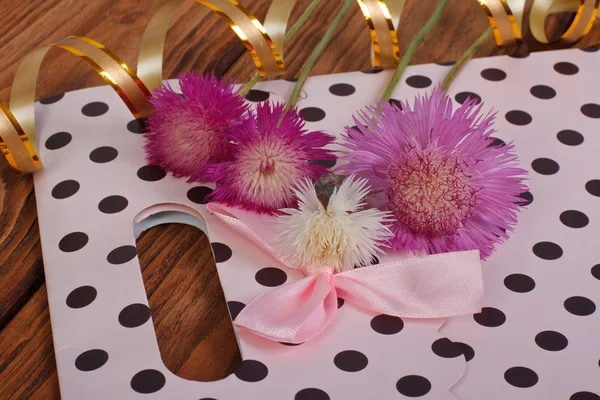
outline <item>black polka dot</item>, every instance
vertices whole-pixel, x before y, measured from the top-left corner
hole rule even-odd
[[[510,56],[508,57],[519,59],[527,58],[530,54],[531,53],[523,52],[525,53],[515,52],[507,55]]]
[[[474,100],[475,100],[475,104],[480,104],[482,100],[480,96],[472,92],[461,92],[455,95],[455,99],[458,103],[463,104],[469,99]]]
[[[538,375],[532,370],[528,368],[519,366],[507,369],[504,374],[504,378],[510,385],[521,388],[526,388],[534,386],[538,381]]]
[[[598,197],[600,197],[600,179],[595,179],[587,182],[585,186],[586,191],[592,195]]]
[[[534,198],[531,192],[527,191],[522,193],[517,196],[522,199],[516,202],[519,206],[526,206],[530,205],[533,202]]]
[[[82,286],[77,288],[70,292],[66,299],[66,303],[68,307],[72,308],[77,309],[85,307],[89,305],[94,301],[97,296],[97,291],[94,287],[90,286]]]
[[[290,78],[284,78],[285,81],[290,82],[297,82],[298,80],[298,78],[292,77]]]
[[[367,367],[368,361],[367,357],[362,353],[358,351],[352,350],[347,350],[339,353],[334,357],[334,365],[341,370],[348,372],[357,372],[362,370]]]
[[[560,246],[552,242],[545,241],[543,242],[539,242],[534,245],[532,249],[534,254],[538,257],[545,260],[555,260],[559,258],[563,255],[563,251]]]
[[[506,320],[506,316],[501,310],[491,307],[483,307],[481,312],[473,315],[474,320],[480,325],[487,327],[496,327],[500,326],[504,324]]]
[[[595,264],[591,269],[591,273],[596,279],[600,280],[600,264]]]
[[[336,164],[337,160],[335,159],[331,159],[333,160],[317,160],[311,161],[308,163],[313,164],[317,164],[322,166],[326,168],[333,168]]]
[[[345,83],[339,83],[331,86],[329,88],[330,93],[331,93],[337,96],[348,96],[354,94],[356,90],[355,87],[349,84]]]
[[[489,136],[488,140],[492,142],[486,147],[502,147],[506,145],[506,143],[501,139]]]
[[[596,119],[600,118],[600,104],[589,103],[588,104],[584,104],[581,108],[581,112],[587,117]]]
[[[572,228],[582,228],[588,225],[589,219],[584,213],[576,210],[568,210],[561,213],[559,218],[562,223],[566,226]]]
[[[591,300],[585,297],[581,296],[574,296],[565,300],[564,305],[565,309],[570,313],[574,315],[581,316],[586,316],[590,315],[594,313],[596,309],[595,303]]]
[[[64,93],[60,94],[48,97],[39,101],[42,104],[47,105],[55,103],[59,101],[64,97]]]
[[[259,102],[268,100],[270,96],[270,93],[265,91],[253,89],[246,94],[246,100],[253,102]]]
[[[396,385],[397,391],[401,394],[408,397],[420,397],[426,395],[431,389],[431,382],[426,378],[422,376],[416,375],[408,375],[399,379]]]
[[[243,360],[241,364],[234,373],[238,379],[247,382],[257,382],[262,380],[266,378],[268,374],[268,368],[262,363],[258,361],[249,359],[247,360]]]
[[[295,396],[293,400],[330,400],[330,396],[322,390],[315,388],[308,388],[299,391]]]
[[[230,247],[225,244],[217,242],[212,242],[211,245],[216,263],[219,263],[224,262],[230,259],[232,255],[232,251]]]
[[[87,104],[82,108],[81,112],[86,116],[91,117],[95,117],[100,116],[104,114],[108,111],[109,107],[106,103],[102,102],[92,102]]]
[[[554,65],[554,70],[559,73],[565,75],[573,75],[578,73],[579,69],[576,65],[569,62],[559,62],[555,64]]]
[[[414,75],[412,76],[411,76],[406,79],[406,83],[410,86],[414,88],[418,88],[420,89],[429,87],[432,83],[431,79],[425,76],[419,75]]]
[[[118,152],[115,148],[107,146],[103,146],[95,149],[91,152],[89,156],[90,160],[96,163],[106,163],[114,160],[118,156]]]
[[[560,169],[559,164],[555,161],[551,159],[547,158],[536,158],[531,164],[532,169],[536,172],[543,175],[552,175],[557,173]]]
[[[141,180],[151,182],[158,181],[162,179],[166,176],[166,172],[162,167],[153,165],[147,165],[142,167],[137,171],[137,175]]]
[[[280,344],[291,347],[298,346],[303,343],[291,343],[283,342],[279,342]]]
[[[213,189],[203,186],[197,186],[188,190],[187,194],[187,198],[191,201],[197,204],[208,204],[207,196],[212,193]]]
[[[301,109],[299,112],[300,117],[309,122],[315,122],[320,121],[324,119],[326,115],[325,111],[319,108],[315,107],[308,107]]]
[[[403,329],[404,325],[403,320],[398,317],[383,314],[376,316],[372,319],[370,324],[372,329],[376,332],[381,334],[388,335],[399,333]]]
[[[575,393],[568,399],[571,400],[600,400],[600,396],[594,393],[586,391],[582,391]]]
[[[531,86],[530,92],[533,96],[539,99],[543,99],[545,100],[554,98],[556,95],[556,91],[552,88],[548,86],[544,85],[537,85],[532,87]]]
[[[86,372],[96,370],[102,367],[108,360],[109,356],[107,352],[103,350],[99,349],[93,349],[85,352],[81,354],[76,358],[75,362],[75,366],[78,370]]]
[[[524,111],[517,110],[513,110],[506,113],[505,117],[508,122],[514,125],[522,126],[527,125],[533,121],[531,115]]]
[[[53,198],[58,199],[65,199],[70,197],[77,193],[80,189],[80,185],[77,181],[73,180],[66,180],[57,184],[52,190],[51,194]]]
[[[72,135],[67,132],[57,132],[48,138],[45,143],[45,147],[49,150],[56,150],[64,147],[70,143],[72,139]]]
[[[158,391],[163,388],[166,382],[165,376],[159,371],[152,369],[148,369],[139,372],[133,376],[130,383],[131,387],[134,391],[139,393],[146,394],[154,393]]]
[[[453,358],[461,356],[463,353],[461,348],[447,338],[440,338],[433,343],[431,347],[432,350],[437,356],[445,358]]]
[[[582,134],[576,131],[572,130],[563,130],[557,133],[557,139],[562,143],[569,146],[576,146],[582,144],[584,140],[584,138]]]
[[[600,50],[600,47],[597,45],[593,45],[588,47],[580,49],[581,50],[585,52],[596,52]]]
[[[100,201],[98,205],[98,209],[103,213],[108,214],[112,214],[120,212],[124,210],[128,205],[128,201],[125,197],[118,195],[113,195],[107,197]]]
[[[562,334],[558,332],[549,330],[541,332],[536,335],[535,340],[536,344],[541,348],[548,351],[559,351],[564,349],[568,346],[568,341],[566,337]]]
[[[86,246],[89,240],[88,235],[82,232],[73,232],[68,234],[61,239],[59,243],[59,249],[64,252],[74,252],[79,250]]]
[[[368,70],[362,71],[360,72],[367,74],[372,74],[379,73],[383,71],[383,68],[373,68]]]
[[[451,66],[455,64],[457,62],[455,61],[448,61],[444,62],[436,62],[437,65],[444,66]]]
[[[393,106],[399,110],[403,110],[402,105],[400,101],[396,99],[390,99],[389,98],[388,103]],[[360,132],[358,128],[355,129]]]
[[[151,315],[150,310],[148,306],[144,304],[137,303],[126,306],[119,314],[118,319],[120,324],[124,327],[129,328],[133,328],[138,327],[146,323],[150,319]]]
[[[237,301],[228,301],[227,304],[230,314],[232,320],[234,320],[243,309],[246,305],[244,303]]]
[[[339,309],[344,305],[345,301],[343,298],[339,297],[337,297],[337,308]]]
[[[283,284],[287,281],[287,274],[282,270],[278,268],[272,267],[268,267],[260,270],[255,274],[255,278],[258,283],[264,286],[270,287],[274,287],[279,286]]]
[[[504,280],[505,287],[514,292],[519,293],[526,293],[532,291],[536,286],[535,282],[532,278],[524,274],[516,273],[507,276]]]
[[[139,134],[143,133],[146,129],[147,125],[147,120],[145,119],[135,119],[128,122],[127,126],[127,130],[132,133]]]
[[[485,79],[491,81],[500,81],[504,80],[507,76],[507,74],[503,71],[499,69],[495,68],[489,68],[482,71],[481,72],[481,76]]]
[[[460,342],[453,342],[460,347],[463,354],[467,362],[474,358],[475,353],[473,348],[470,346],[464,343]]]
[[[114,249],[107,255],[107,260],[110,264],[117,265],[123,264],[129,262],[137,256],[137,250],[135,246],[129,245],[125,245]]]

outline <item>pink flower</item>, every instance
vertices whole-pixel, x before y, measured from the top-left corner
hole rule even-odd
[[[197,73],[187,73],[178,77],[182,94],[175,93],[168,83],[155,91],[150,99],[154,109],[148,120],[148,129],[145,135],[146,142],[145,147],[148,164],[160,166],[177,177],[187,177],[206,182],[205,170],[207,165],[231,159],[229,142],[226,137],[227,132],[239,125],[247,108],[243,99],[234,88],[234,83],[226,82],[212,75],[201,75]]]
[[[401,109],[388,104],[372,107],[359,114],[360,120],[355,118],[360,134],[348,127],[344,137],[346,152],[342,158],[349,163],[342,167],[345,172],[367,178],[373,190],[379,193],[382,209],[391,211],[396,220],[390,228],[395,235],[391,242],[394,249],[423,250],[432,253],[479,249],[484,259],[492,253],[495,244],[507,239],[517,221],[519,194],[527,190],[523,182],[526,172],[518,167],[518,159],[512,144],[499,147],[490,145],[494,115],[481,115],[481,106],[476,107],[473,100],[467,101],[453,113],[451,99],[436,90],[429,96],[415,98],[414,107],[403,101]]]
[[[228,136],[235,144],[232,154],[232,160],[210,167],[209,178],[217,183],[217,188],[211,193],[211,200],[263,213],[273,212],[281,208],[294,207],[297,202],[294,189],[307,179],[313,181],[326,173],[328,169],[313,161],[336,159],[332,152],[323,148],[333,141],[332,137],[320,131],[304,131],[304,122],[295,111],[288,111],[281,120],[285,107],[281,104],[274,105],[264,102],[257,105],[255,114],[251,113],[238,128],[231,131]]]

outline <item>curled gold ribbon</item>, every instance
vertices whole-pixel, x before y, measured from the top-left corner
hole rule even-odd
[[[600,0],[536,0],[533,4],[531,10],[530,25],[533,36],[540,42],[548,44],[549,43],[561,42],[567,44],[571,44],[576,42],[589,33],[598,15],[598,9]],[[565,12],[575,12],[576,14],[572,22],[564,33],[556,41],[550,42],[545,33],[544,27],[546,18],[550,13]]]
[[[296,0],[273,0],[265,21],[265,27],[251,14],[235,0],[194,0],[197,2],[213,10],[229,23],[232,29],[242,41],[250,54],[258,70],[261,77],[281,75],[284,71],[283,54],[283,44],[288,17]],[[138,75],[150,90],[161,86],[165,42],[169,26],[174,17],[176,12],[185,0],[171,0],[165,4],[152,16],[142,38],[138,63]]]
[[[508,4],[508,0],[478,0],[480,5],[486,13],[494,35],[496,42],[499,47],[511,47],[519,45],[522,40],[521,26],[522,26],[523,11],[525,4],[525,0],[515,0],[511,1],[512,7]]]
[[[63,49],[79,57],[95,69],[105,81],[111,85],[125,103],[136,118],[146,117],[150,110],[147,98],[149,91],[141,81],[120,58],[96,41],[83,37],[68,37],[51,44],[37,48],[28,54],[20,63],[12,86],[10,108],[0,101],[0,148],[15,172],[20,173],[30,173],[42,167],[38,154],[34,108],[36,84],[42,62],[48,51],[54,47]]]
[[[357,0],[358,3],[368,25],[372,42],[372,67],[394,68],[399,61],[399,45],[396,31],[397,31],[401,14],[405,4],[406,0],[366,0]]]
[[[532,4],[529,19],[529,23],[532,34],[539,42],[547,44],[560,42],[569,45],[576,42],[589,33],[597,17],[600,0],[534,0]],[[498,46],[503,47],[512,47],[520,44],[522,40],[522,21],[526,4],[526,0],[478,0],[481,6],[487,15]],[[550,42],[545,33],[545,20],[551,14],[558,12],[576,12],[575,17],[565,32],[557,40]]]

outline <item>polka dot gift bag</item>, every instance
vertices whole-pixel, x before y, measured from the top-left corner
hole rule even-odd
[[[600,65],[598,48],[548,51],[521,57],[504,56],[470,60],[445,93],[440,88],[451,67],[438,64],[409,66],[386,102],[378,103],[394,72],[386,69],[310,77],[295,110],[283,108],[296,84],[282,80],[259,81],[242,99],[236,87],[212,76],[195,74],[162,84],[160,61],[166,28],[157,21],[172,18],[177,1],[170,1],[151,22],[142,43],[137,75],[103,45],[86,38],[66,38],[54,44],[92,63],[110,85],[67,93],[32,105],[34,87],[23,85],[48,48],[31,53],[18,72],[10,110],[2,104],[2,149],[13,169],[25,173],[33,171],[60,389],[63,399],[365,399],[556,399],[589,400],[600,398],[600,262],[596,223],[600,218],[600,165],[595,161],[600,142],[600,83],[595,77]],[[198,382],[180,378],[163,365],[135,247],[136,236],[153,225],[183,220],[202,229],[209,239],[243,360],[236,372],[216,382]],[[200,1],[227,15],[252,53],[260,76],[277,76],[283,69],[283,34],[274,33],[274,14],[267,15],[264,27],[233,0]],[[373,31],[397,22],[402,2],[363,1],[361,11],[373,18]],[[393,30],[373,50],[375,66],[394,67],[398,42]],[[427,110],[433,128],[425,132],[409,118]],[[167,141],[179,128],[193,129],[196,137]],[[510,43],[501,25],[495,37]],[[272,3],[292,9],[293,2],[276,0]],[[475,154],[462,160],[461,146]],[[514,178],[517,170],[528,174],[528,180]],[[464,232],[460,240],[447,239],[457,231]],[[288,186],[290,175],[304,178]],[[217,104],[213,115],[206,104]],[[477,148],[476,137],[486,140]]]

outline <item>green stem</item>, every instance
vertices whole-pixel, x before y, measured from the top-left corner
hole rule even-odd
[[[316,8],[319,4],[321,0],[313,0],[306,8],[302,14],[286,34],[284,38],[284,45],[290,42],[296,34],[310,17]],[[246,83],[242,87],[240,91],[240,95],[243,96],[249,92],[259,80],[260,76],[257,71],[252,78]]]
[[[441,0],[428,22],[414,38],[399,63],[391,79],[382,96],[382,100],[386,101],[390,99],[393,92],[400,80],[405,70],[417,49],[429,33],[434,27],[441,16],[444,10],[449,3],[449,0]]]
[[[473,58],[492,34],[492,29],[490,25],[483,34],[463,53],[452,67],[446,76],[442,84],[442,89],[445,94],[454,80],[459,74],[468,61]]]
[[[313,12],[319,4],[321,0],[313,0],[306,8],[302,14],[294,24],[291,29],[287,32],[284,38],[284,45],[290,42],[296,34],[301,28],[308,19],[309,19]]]
[[[312,69],[321,56],[324,51],[333,37],[336,29],[347,12],[356,0],[345,0],[341,8],[328,28],[324,35],[311,54],[306,64],[300,74],[287,103],[284,114],[296,105],[298,97],[309,74]]]

